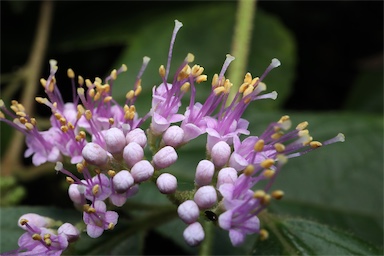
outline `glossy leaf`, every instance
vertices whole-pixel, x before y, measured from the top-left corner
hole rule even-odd
[[[300,219],[291,218],[280,220],[273,218],[272,223],[268,226],[271,237],[265,241],[257,241],[252,252],[253,255],[280,255],[284,254],[295,255],[377,255],[383,253],[378,248],[358,238],[351,234],[311,221]]]

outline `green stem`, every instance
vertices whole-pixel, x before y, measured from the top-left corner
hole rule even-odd
[[[205,236],[204,240],[200,246],[199,255],[204,255],[204,256],[213,254],[212,253],[213,241],[214,236],[213,235],[214,230],[214,226],[213,222],[209,221],[206,221],[202,223],[204,228]]]
[[[232,40],[232,49],[231,53],[236,59],[231,64],[228,70],[228,76],[233,84],[227,102],[227,106],[232,101],[239,87],[242,83],[242,80],[245,74],[246,67],[248,59],[249,49],[252,34],[253,24],[253,20],[254,14],[256,10],[257,0],[238,0],[238,4],[236,17],[236,21],[233,39]]]

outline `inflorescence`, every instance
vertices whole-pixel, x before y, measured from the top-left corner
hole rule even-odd
[[[46,162],[54,162],[56,171],[64,174],[69,184],[68,193],[76,208],[82,211],[87,234],[94,238],[101,236],[104,231],[113,229],[119,220],[116,211],[108,211],[106,201],[119,207],[138,192],[141,182],[153,181],[161,193],[172,196],[179,216],[187,225],[183,235],[187,244],[195,246],[201,243],[205,236],[201,222],[203,216],[216,222],[219,227],[228,231],[231,243],[235,246],[242,244],[248,234],[259,234],[263,238],[268,236],[267,230],[261,229],[257,215],[274,199],[281,199],[284,194],[281,190],[271,191],[271,186],[287,159],[300,156],[322,146],[344,140],[344,135],[340,134],[325,142],[314,141],[307,129],[308,122],[301,123],[291,130],[290,116],[282,116],[278,121],[271,123],[260,136],[249,136],[248,121],[241,116],[251,102],[260,99],[276,99],[277,92],[263,93],[267,87],[262,81],[269,72],[280,65],[280,61],[274,58],[260,78],[247,73],[233,100],[228,103],[228,96],[233,84],[223,76],[234,57],[228,54],[220,73],[213,76],[210,94],[203,103],[195,102],[196,84],[207,81],[207,76],[203,74],[204,68],[198,65],[190,65],[194,60],[194,55],[188,54],[170,81],[169,74],[172,51],[177,32],[183,24],[176,20],[169,51],[167,67],[160,66],[159,72],[162,83],[152,89],[152,107],[146,115],[139,117],[134,104],[142,90],[141,77],[150,59],[145,56],[133,89],[128,91],[123,107],[112,98],[113,83],[119,74],[127,70],[125,65],[111,72],[104,82],[97,76],[94,81],[78,76],[76,82],[74,70],[68,69],[68,76],[72,81],[73,102],[64,102],[56,83],[55,74],[58,69],[57,62],[51,59],[49,77],[40,81],[48,97],[36,97],[37,102],[45,105],[51,109],[50,128],[44,132],[38,129],[36,119],[29,115],[21,103],[13,101],[9,111],[0,100],[0,119],[25,134],[27,147],[25,157],[32,156],[33,164],[40,165]],[[19,225],[27,231],[19,240],[20,252],[25,251],[59,256],[65,248],[79,237],[80,232],[68,222],[55,231],[48,229],[50,220],[35,214],[27,214],[19,219]],[[177,188],[177,178],[164,170],[176,162],[179,148],[203,134],[207,135],[206,148],[207,158],[198,162],[195,171],[195,188],[182,196]],[[69,158],[71,163],[75,164],[80,178],[63,167],[63,157]],[[180,113],[181,100],[188,93],[190,100],[184,113]],[[147,147],[152,151],[152,159],[145,158],[144,151]],[[254,189],[255,185],[265,180],[264,188]],[[145,120],[151,120],[148,129],[142,127]],[[14,120],[6,119],[4,113]]]

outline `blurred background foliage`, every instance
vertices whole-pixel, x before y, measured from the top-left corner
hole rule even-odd
[[[280,248],[282,236],[297,253],[326,254],[331,250],[337,254],[366,254],[352,246],[351,252],[339,250],[352,244],[367,249],[372,255],[381,251],[383,243],[383,1],[335,1],[329,2],[293,1],[258,1],[255,15],[247,70],[255,76],[260,76],[273,57],[280,58],[282,66],[272,71],[265,81],[270,91],[276,90],[280,95],[276,101],[257,101],[245,114],[251,122],[251,135],[257,135],[272,121],[278,120],[281,115],[290,114],[294,124],[309,120],[311,134],[321,142],[343,131],[347,139],[345,143],[333,145],[300,158],[290,160],[274,186],[287,192],[283,201],[271,204],[269,211],[277,216],[272,222],[262,217],[266,223],[274,223],[274,231],[268,242],[257,241],[255,236],[249,238],[243,248],[228,247],[228,233],[216,230],[213,252],[217,254],[245,254],[270,254],[291,253],[286,244]],[[160,64],[166,64],[169,43],[175,18],[184,24],[177,37],[172,61],[171,75],[189,51],[195,55],[195,62],[205,67],[208,78],[220,71],[225,55],[230,52],[235,20],[237,1],[154,1],[97,2],[85,1],[56,1],[54,5],[53,17],[40,77],[47,77],[49,73],[48,59],[58,59],[59,69],[56,78],[65,99],[71,100],[70,84],[65,71],[69,68],[86,78],[102,77],[123,63],[127,64],[128,71],[120,76],[114,86],[114,97],[121,101],[128,90],[132,87],[144,56],[149,56],[152,60],[143,76],[143,94],[137,102],[138,112],[142,115],[149,111],[151,88],[160,82],[157,70]],[[169,254],[196,253],[195,249],[187,247],[181,237],[184,225],[162,206],[168,202],[151,184],[143,184],[141,191],[120,213],[122,217],[116,230],[94,240],[83,237],[68,254],[142,254]],[[19,215],[27,211],[34,211],[70,220],[80,219],[82,215],[73,211],[63,212],[57,208],[73,209],[66,192],[67,186],[62,175],[53,175],[53,164],[37,168],[31,167],[31,160],[23,158],[24,147],[17,158],[17,166],[4,166],[4,158],[12,142],[13,131],[4,123],[0,123],[1,133],[1,252],[17,248],[17,238],[21,233],[16,224]],[[25,85],[17,76],[28,58],[35,37],[41,2],[1,1],[1,96],[8,106],[11,99],[20,99]],[[189,188],[193,180],[193,170],[187,170],[204,157],[203,137],[181,149],[178,163],[169,171],[177,175],[181,187]],[[50,114],[48,109],[35,103],[31,106],[36,117],[45,118]],[[203,100],[209,91],[209,85],[200,85],[198,99]],[[337,249],[328,247],[328,241],[347,241],[346,244],[335,242]],[[147,214],[133,224],[127,219],[141,216],[143,211]],[[325,240],[317,241],[308,234],[319,234]],[[165,225],[159,225],[165,214],[170,221]],[[150,211],[155,197],[158,211]],[[43,89],[39,85],[37,95],[44,95]],[[138,204],[147,203],[148,208],[138,208]],[[308,222],[295,217],[307,218]],[[315,252],[310,248],[321,248]]]

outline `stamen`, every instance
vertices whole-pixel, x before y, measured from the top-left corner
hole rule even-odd
[[[276,151],[280,153],[284,151],[285,149],[285,145],[280,143],[276,143],[275,145],[274,143],[274,149],[275,147]]]
[[[264,140],[261,139],[257,141],[254,146],[254,150],[258,152],[261,152],[263,150],[264,146]]]
[[[274,165],[275,162],[274,159],[268,158],[270,159],[267,159],[261,162],[260,165],[261,167],[266,169],[269,168],[273,165]]]
[[[258,190],[254,192],[253,197],[257,199],[262,199],[265,195],[265,191],[263,190]]]
[[[250,176],[253,174],[254,170],[254,166],[252,165],[248,165],[244,170],[243,172],[245,174],[243,175]]]
[[[337,136],[331,139],[324,142],[323,141],[323,145],[326,145],[338,142],[344,142],[345,140],[345,135],[341,133],[340,132]]]
[[[95,197],[97,195],[99,191],[99,187],[101,187],[97,184],[92,188],[92,192]]]
[[[116,174],[117,173],[113,170],[108,170],[107,174],[111,177],[114,177]]]
[[[75,77],[75,73],[74,72],[70,67],[67,71],[67,76],[72,79]]]
[[[36,233],[32,235],[32,239],[37,241],[41,241],[42,239],[41,235],[40,235]]]
[[[284,192],[281,190],[276,190],[272,192],[271,195],[274,199],[279,200],[284,196]]]
[[[272,178],[274,176],[275,172],[275,171],[271,169],[268,169],[263,172],[263,176],[267,178]]]
[[[318,148],[322,146],[322,143],[318,141],[311,141],[309,144],[311,148]]]
[[[303,122],[297,125],[296,130],[302,130],[306,129],[307,125],[308,127],[308,122],[306,121]]]
[[[259,233],[260,237],[261,242],[262,241],[266,241],[264,240],[268,239],[269,235],[268,231],[264,229],[261,229]]]

